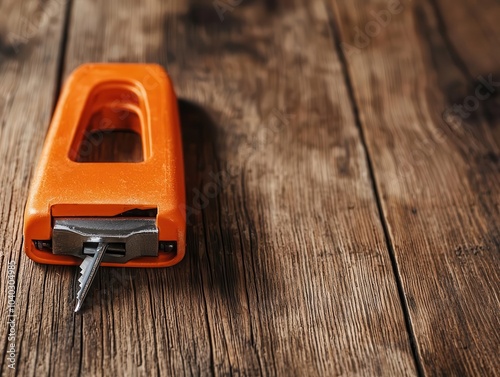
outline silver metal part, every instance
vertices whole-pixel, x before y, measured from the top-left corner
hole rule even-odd
[[[75,310],[77,313],[81,308],[83,303],[89,291],[97,271],[104,256],[108,247],[108,243],[98,243],[93,255],[94,256],[87,256],[83,261],[80,266],[80,275],[79,282],[80,286],[79,290],[77,294],[77,304]]]
[[[77,294],[77,303],[75,313],[80,310],[98,270],[101,262],[107,262],[124,263],[134,258],[146,256],[157,257],[159,248],[158,235],[155,218],[136,218],[129,217],[123,218],[116,217],[112,218],[55,218],[54,222],[51,245],[53,254],[68,255],[84,258],[80,266],[79,290]]]
[[[158,231],[155,218],[115,218],[55,218],[52,237],[52,254],[70,255],[82,258],[95,254],[98,244],[107,243],[107,250],[102,258],[102,262],[124,263],[131,259],[144,256],[158,257]]]

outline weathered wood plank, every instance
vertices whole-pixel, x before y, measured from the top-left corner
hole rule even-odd
[[[319,1],[288,5],[247,2],[226,12],[222,23],[212,3],[170,4],[158,1],[97,2],[76,0],[73,5],[64,74],[86,61],[156,61],[168,68],[181,99],[189,211],[188,254],[185,261],[175,268],[151,271],[102,269],[84,315],[72,315],[77,269],[35,266],[23,256],[22,264],[34,269],[30,292],[25,291],[19,306],[20,318],[41,330],[30,333],[30,342],[20,343],[22,370],[28,373],[47,374],[179,375],[204,374],[329,375],[354,373],[360,375],[415,374],[416,370],[367,164],[323,3]]]
[[[494,0],[481,1],[480,5],[473,1],[463,0],[457,3],[446,0],[433,1],[439,22],[440,31],[445,42],[446,50],[450,52],[451,57],[464,76],[460,90],[456,90],[453,94],[453,105],[467,106],[464,113],[467,117],[464,123],[472,130],[479,128],[489,141],[497,146],[500,139],[500,52],[498,48],[500,37],[500,29],[498,25],[498,17],[500,13],[500,4]],[[489,83],[487,90],[480,89],[478,98],[475,90],[479,87],[483,87],[485,82]]]
[[[372,163],[376,184],[401,282],[423,372],[430,375],[495,375],[500,369],[498,354],[500,347],[499,297],[500,195],[499,135],[480,111],[461,118],[453,106],[462,105],[466,96],[475,96],[477,83],[472,84],[449,45],[432,3],[404,1],[391,3],[399,6],[391,9],[386,1],[331,2],[334,13],[334,22],[338,22],[360,121]],[[499,66],[498,51],[492,53],[483,39],[479,41],[468,34],[469,27],[480,29],[474,15],[484,15],[491,26],[481,32],[491,41],[498,40],[499,31],[491,20],[498,20],[500,9],[497,2],[484,9],[477,7],[471,15],[471,4],[459,11],[463,4],[442,1],[445,15],[462,13],[460,17],[447,20],[456,32],[452,37],[460,47],[463,60],[471,72],[486,74]],[[363,40],[358,30],[368,30],[372,35]]]
[[[461,0],[457,1],[445,0],[432,0],[437,16],[440,32],[445,42],[450,44],[446,47],[451,53],[456,65],[461,68],[465,68],[471,76],[484,75],[492,73],[498,76],[500,72],[500,52],[498,48],[500,32],[498,26],[498,16],[500,5],[497,0],[482,0],[480,4],[471,0]]]
[[[35,347],[50,348],[52,336],[47,326],[48,322],[40,321],[42,317],[52,317],[53,311],[42,306],[46,278],[49,274],[53,284],[57,284],[58,276],[47,272],[47,268],[33,264],[21,253],[23,214],[27,191],[34,162],[40,151],[53,106],[57,83],[60,46],[66,5],[62,0],[28,1],[3,0],[0,4],[0,190],[0,303],[2,323],[0,327],[0,375],[13,375],[10,358],[12,349],[15,369],[21,375],[33,374],[37,365],[50,362],[47,358],[48,352],[30,353]],[[18,287],[14,312],[10,312],[9,293],[9,281]],[[8,321],[14,319],[12,339]],[[52,291],[55,300],[59,295],[59,291]],[[12,276],[7,273],[10,266],[14,272]],[[45,337],[40,337],[39,333],[45,333]],[[16,316],[8,318],[11,314]]]

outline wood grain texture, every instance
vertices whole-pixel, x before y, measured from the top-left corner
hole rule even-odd
[[[497,375],[500,346],[499,291],[500,201],[499,105],[500,59],[498,47],[500,6],[497,0],[483,0],[479,6],[473,0],[325,1],[123,1],[98,2],[87,0],[12,1],[0,0],[0,263],[1,317],[6,318],[8,262],[15,261],[17,286],[16,319],[16,371],[7,368],[8,326],[0,326],[0,375]],[[179,96],[186,168],[188,237],[187,259],[174,268],[158,270],[102,268],[81,316],[73,314],[77,284],[77,268],[36,265],[22,253],[22,216],[31,172],[41,147],[60,82],[77,66],[89,61],[156,62],[168,69]],[[93,150],[89,158],[114,159],[118,150],[134,151],[129,157],[137,160],[136,138],[124,134]]]
[[[499,31],[495,24],[500,14],[499,2],[487,1],[483,7],[472,1],[439,1],[435,3],[426,1],[402,1],[400,12],[391,15],[390,20],[376,34],[374,25],[365,47],[345,51],[349,74],[364,136],[369,153],[378,192],[405,299],[418,349],[420,368],[427,375],[496,375],[500,369],[498,354],[500,347],[499,263],[500,235],[500,166],[498,118],[485,116],[483,102],[467,114],[459,116],[453,105],[475,107],[475,100],[467,97],[476,95],[477,81],[472,81],[477,75],[497,72],[499,67],[498,49],[493,47],[493,41],[498,41]],[[363,30],[376,18],[373,12],[386,12],[388,5],[383,1],[332,2],[333,21],[338,23],[342,42],[354,46],[356,39],[356,25]],[[484,87],[479,93],[482,97],[487,92]]]
[[[463,90],[456,90],[454,97],[459,105],[464,105],[464,100],[470,95],[475,96],[475,91],[482,82],[494,81],[493,91],[481,89],[481,93],[486,93],[488,97],[479,101],[478,105],[471,103],[476,110],[472,111],[470,116],[466,119],[470,129],[480,128],[485,136],[495,144],[498,151],[498,141],[500,137],[500,52],[498,48],[500,41],[500,29],[497,24],[498,17],[500,13],[500,4],[494,0],[483,0],[479,5],[472,1],[464,0],[457,4],[446,0],[434,1],[435,12],[437,13],[438,25],[446,47],[456,66],[461,72],[464,77],[461,81]],[[490,159],[496,157],[491,154]]]
[[[226,12],[222,23],[211,2],[191,2],[131,1],[109,2],[75,1],[72,8],[65,62],[64,76],[81,63],[92,61],[137,61],[158,62],[168,69],[179,95],[183,130],[188,200],[188,247],[186,259],[174,268],[158,270],[102,269],[82,315],[72,314],[78,269],[36,266],[22,254],[20,263],[33,279],[20,272],[18,313],[25,326],[19,350],[18,373],[24,375],[162,375],[415,375],[416,369],[366,159],[325,8],[321,0],[304,3],[246,2]],[[16,202],[21,211],[24,190]],[[14,228],[4,227],[4,235]]]
[[[48,279],[55,288],[59,277],[45,267],[29,262],[22,252],[22,235],[23,213],[34,162],[40,152],[52,111],[57,85],[59,53],[65,9],[65,4],[60,1],[31,1],[3,0],[0,4],[0,192],[0,302],[2,322],[0,326],[0,375],[12,375],[7,358],[11,343],[8,339],[8,267],[13,265],[17,287],[17,299],[14,316],[16,333],[14,342],[16,350],[25,350],[15,355],[19,375],[33,374],[37,365],[49,363],[48,352],[31,353],[32,349],[49,350],[56,335],[43,318],[52,317],[55,309],[43,307],[45,285]],[[55,301],[67,292],[54,289],[51,293]]]

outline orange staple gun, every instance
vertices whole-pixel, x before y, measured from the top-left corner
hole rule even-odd
[[[65,84],[57,106],[33,180],[25,212],[24,234],[26,255],[38,263],[65,265],[80,265],[80,288],[77,294],[76,312],[80,309],[100,265],[119,267],[166,267],[178,263],[185,254],[185,200],[184,173],[180,127],[176,96],[168,76],[160,66],[143,64],[88,64],[77,69]],[[108,136],[120,132],[141,138],[132,157],[116,160],[113,152],[118,148],[129,148],[129,143],[114,145],[112,149],[104,147]]]

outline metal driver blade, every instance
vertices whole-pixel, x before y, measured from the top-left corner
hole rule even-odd
[[[77,294],[77,304],[75,310],[76,313],[80,310],[93,282],[102,259],[108,247],[108,243],[104,242],[100,242],[96,247],[95,252],[93,256],[87,256],[83,261],[80,266],[80,276],[79,280],[80,288]]]

